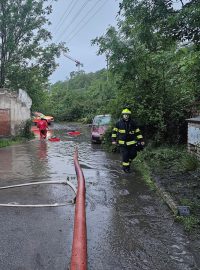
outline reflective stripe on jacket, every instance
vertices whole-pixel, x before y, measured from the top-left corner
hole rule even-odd
[[[119,145],[125,145],[129,146],[132,145],[137,144],[138,141],[143,141],[143,137],[140,130],[134,121],[131,119],[128,121],[124,121],[126,120],[122,119],[118,121],[113,129],[112,134],[112,141],[116,141]]]

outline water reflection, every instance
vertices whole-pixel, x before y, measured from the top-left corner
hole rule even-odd
[[[52,142],[39,139],[39,131],[35,129],[36,138],[31,142],[24,144],[0,149],[0,174],[1,184],[12,184],[46,180],[70,180],[76,187],[77,183],[73,161],[74,149],[78,146],[80,164],[83,170],[86,181],[86,191],[88,243],[88,269],[102,270],[121,269],[148,270],[153,269],[164,270],[171,270],[196,269],[193,255],[189,252],[187,239],[179,228],[174,225],[172,217],[164,205],[144,184],[136,172],[126,176],[121,170],[121,164],[119,155],[103,151],[101,145],[91,145],[89,128],[74,123],[66,124],[55,124],[50,127],[48,137],[55,136],[60,138],[60,142]],[[54,210],[49,209],[36,219],[29,216],[29,221],[37,226],[31,230],[36,230],[42,220],[47,229],[52,225],[45,243],[45,247],[50,245],[54,253],[51,257],[56,257],[66,260],[65,248],[66,242],[72,230],[74,208],[67,208]],[[8,191],[8,193],[1,193],[1,202],[13,200],[22,202],[63,202],[73,198],[73,192],[67,187],[52,185],[17,191]],[[45,251],[40,250],[41,255],[46,258],[44,269],[60,270],[65,269],[58,264],[48,268],[47,247]],[[55,233],[61,228],[64,232],[67,227],[69,232],[61,238]],[[71,130],[80,130],[80,136],[71,136],[67,133]],[[23,269],[42,269],[41,265],[35,268],[27,264]],[[41,241],[35,234],[30,241]],[[14,219],[18,228],[20,223],[15,214]],[[4,221],[8,217],[7,212],[2,214]],[[70,252],[70,241],[67,255],[69,260]],[[8,222],[13,221],[13,214]],[[22,257],[28,256],[25,251]],[[35,250],[40,249],[38,244]],[[13,227],[13,232],[18,231]],[[48,218],[52,215],[52,220]]]
[[[41,140],[40,145],[38,148],[38,156],[40,160],[48,159],[47,158],[47,145],[46,141],[42,141]]]

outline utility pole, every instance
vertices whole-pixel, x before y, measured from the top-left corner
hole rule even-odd
[[[76,63],[76,65],[78,69],[78,71],[80,71],[80,67],[83,67],[83,64],[79,61],[64,53],[64,56]]]

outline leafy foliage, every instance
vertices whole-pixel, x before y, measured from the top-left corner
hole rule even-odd
[[[52,6],[46,4],[47,0],[43,1],[29,0],[25,1],[21,0],[11,1],[9,0],[5,1],[1,0],[0,3],[0,55],[1,59],[0,66],[0,87],[6,87],[12,89],[17,89],[21,88],[26,90],[33,100],[34,105],[37,107],[39,94],[46,88],[47,88],[48,78],[56,68],[55,57],[58,57],[63,50],[67,50],[61,42],[59,45],[48,43],[51,38],[51,33],[44,27],[51,23],[50,22],[47,17],[52,11]]]
[[[199,99],[199,60],[198,37],[199,29],[198,20],[195,19],[199,12],[199,5],[198,1],[191,1],[177,9],[173,6],[173,1],[169,0],[158,1],[154,0],[123,0],[120,5],[120,13],[123,19],[119,20],[117,31],[113,26],[109,28],[105,35],[93,40],[93,44],[99,45],[99,54],[105,54],[109,55],[110,68],[117,78],[117,89],[116,98],[111,105],[112,108],[116,107],[121,108],[125,102],[133,105],[135,117],[139,119],[146,128],[148,136],[159,142],[182,142],[185,137],[186,124],[185,119],[190,117],[190,109],[195,101]],[[186,20],[179,20],[183,17],[188,19]]]
[[[55,116],[57,120],[64,121],[72,121],[84,119],[85,122],[91,121],[95,114],[106,113],[110,110],[109,106],[110,102],[113,97],[114,93],[114,82],[112,85],[111,81],[107,81],[107,74],[106,70],[101,70],[95,73],[84,74],[84,72],[78,72],[73,75],[69,80],[62,82],[58,82],[52,86],[49,98],[49,105],[50,113]]]
[[[27,120],[27,121],[21,123],[20,134],[19,133],[20,137],[23,137],[27,139],[31,139],[34,138],[34,134],[31,130],[32,121],[31,120]]]
[[[20,81],[26,81],[36,110],[41,107],[39,100],[43,99],[42,105],[46,112],[53,115],[58,120],[62,121],[83,120],[88,123],[94,115],[104,113],[111,113],[114,120],[119,117],[124,104],[128,104],[132,107],[133,115],[142,127],[147,138],[151,138],[158,144],[169,142],[174,144],[186,141],[186,130],[187,124],[185,120],[191,116],[193,104],[200,100],[199,81],[200,66],[199,37],[199,0],[180,1],[178,6],[171,0],[140,0],[124,0],[120,2],[119,11],[120,17],[117,28],[109,27],[103,36],[95,38],[91,43],[99,46],[98,54],[105,54],[108,61],[108,70],[104,69],[94,73],[85,74],[84,70],[77,72],[71,72],[70,78],[63,82],[58,82],[50,87],[50,91],[43,91],[47,77],[55,67],[52,56],[60,53],[53,46],[44,51],[39,48],[34,53],[41,61],[33,68],[29,67],[25,72],[20,68],[13,71],[12,76],[14,84],[20,86]],[[42,32],[42,38],[48,36],[46,32]],[[45,18],[40,13],[41,21]],[[29,40],[34,41],[33,36]],[[27,51],[31,53],[31,47]],[[47,57],[48,61],[44,62]],[[14,69],[13,65],[10,70]]]

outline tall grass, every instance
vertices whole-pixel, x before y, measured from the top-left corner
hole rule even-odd
[[[19,143],[21,140],[22,139],[15,137],[17,138],[2,139],[0,139],[0,148],[9,146],[15,144]]]
[[[163,167],[169,167],[174,168],[179,171],[193,171],[200,167],[200,162],[197,157],[188,153],[186,149],[182,147],[172,146],[166,147],[168,146],[164,147],[160,147],[156,148],[150,147],[146,147],[145,151],[143,151],[141,156],[140,158],[146,162],[149,166],[153,168],[157,167],[160,169]]]
[[[14,136],[9,138],[4,138],[0,139],[0,148],[5,147],[22,142],[23,141],[28,140],[34,138],[34,134],[31,130],[31,120],[27,120],[27,121],[21,123],[20,127],[19,128],[18,136]]]

